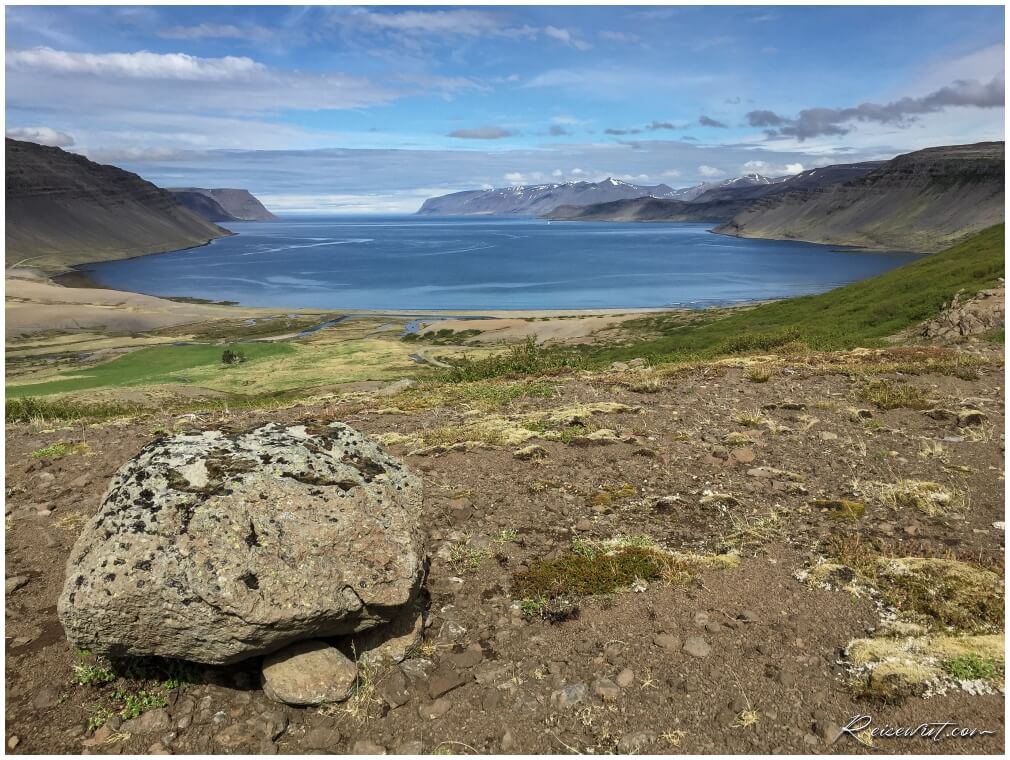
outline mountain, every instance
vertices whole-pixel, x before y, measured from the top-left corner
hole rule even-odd
[[[652,186],[638,185],[611,178],[598,182],[573,182],[464,191],[427,199],[417,213],[427,215],[545,215],[562,206],[581,206],[647,197],[685,201],[691,201],[707,191],[722,188],[762,186],[771,185],[785,178],[771,179],[758,174],[749,174],[744,176],[711,183],[704,183],[686,188],[674,189],[664,184]]]
[[[671,197],[673,189],[666,185],[640,186],[612,178],[598,182],[572,182],[464,191],[427,199],[417,213],[424,215],[543,215],[560,205],[583,205],[644,196]]]
[[[709,183],[688,202],[681,197],[675,200],[639,198],[589,206],[564,206],[556,208],[548,215],[549,219],[579,221],[670,221],[725,222],[749,207],[758,199],[785,193],[795,189],[809,190],[863,176],[877,168],[885,162],[867,162],[863,163],[840,165],[809,170],[793,176],[769,178],[754,174],[717,183]]]
[[[212,189],[198,188],[168,188],[182,204],[202,217],[211,221],[272,221],[278,218],[268,211],[258,199],[247,190],[243,189],[216,188]]]
[[[812,242],[925,251],[939,250],[971,233],[1004,221],[1004,142],[991,142],[968,145],[937,147],[897,156],[869,173],[849,181],[787,192],[759,199],[714,231],[737,236],[803,240]]]
[[[77,154],[29,142],[6,139],[6,261],[8,266],[23,259],[32,258],[32,265],[51,270],[63,270],[70,266],[91,261],[115,259],[200,245],[230,233],[181,207],[172,194],[133,174],[113,166],[97,164]]]

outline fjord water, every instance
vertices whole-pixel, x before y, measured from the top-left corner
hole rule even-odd
[[[875,275],[915,258],[915,254],[888,254],[845,251],[801,242],[738,239],[708,233],[712,225],[692,223],[566,223],[529,219],[344,216],[336,217],[293,217],[274,222],[227,223],[236,234],[193,249],[87,266],[96,282],[107,287],[164,296],[185,296],[257,306],[328,309],[485,310],[630,308],[637,307],[704,306],[811,294]]]

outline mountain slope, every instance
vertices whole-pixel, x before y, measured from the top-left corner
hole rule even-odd
[[[57,148],[6,139],[6,262],[8,266],[23,259],[32,258],[31,265],[54,271],[90,261],[107,260],[195,246],[230,233],[183,208],[171,194],[134,174],[112,166],[97,164],[81,156]]]
[[[193,195],[202,195],[221,208],[226,216],[219,219],[203,216],[212,221],[227,221],[231,220],[248,221],[272,221],[278,219],[251,193],[246,189],[218,188],[209,189],[188,187],[190,188],[169,188],[169,191],[178,196],[182,194],[187,199],[183,204],[192,203],[186,207],[205,215],[196,209],[200,208],[206,213],[214,213],[213,206],[199,202]]]
[[[1004,221],[1004,145],[1001,141],[969,145],[938,147],[898,156],[879,168],[855,180],[810,190],[802,189],[760,199],[726,223],[716,228],[716,232],[747,237],[794,239],[825,243],[929,251],[945,247],[968,234]]]
[[[588,221],[647,222],[654,221],[677,222],[725,222],[748,205],[750,201],[723,200],[706,203],[642,197],[583,206],[573,205],[559,206],[544,216],[551,220],[574,221]]]

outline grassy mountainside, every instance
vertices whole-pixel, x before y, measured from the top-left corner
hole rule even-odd
[[[957,245],[872,278],[818,295],[788,299],[737,312],[728,317],[701,325],[672,330],[662,338],[609,352],[626,355],[669,354],[713,355],[774,347],[792,341],[800,341],[817,350],[831,350],[873,345],[881,339],[934,316],[958,291],[973,293],[991,285],[1004,274],[1005,227],[1000,223],[973,236]]]
[[[814,190],[792,192],[758,200],[715,231],[745,237],[788,239],[879,248],[936,251],[957,241],[965,235],[1004,221],[1004,145],[1001,141],[968,145],[931,148],[899,156],[862,178]]]
[[[750,204],[750,200],[722,200],[705,203],[643,197],[582,206],[566,205],[557,207],[546,216],[552,220],[575,221],[613,221],[724,222]]]
[[[6,139],[6,262],[8,266],[26,258],[32,258],[32,265],[51,271],[61,271],[72,265],[190,247],[226,235],[227,231],[183,208],[171,194],[134,174],[112,166],[97,164],[81,156],[56,148]]]

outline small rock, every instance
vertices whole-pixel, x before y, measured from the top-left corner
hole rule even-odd
[[[622,688],[626,688],[630,686],[634,683],[635,676],[634,671],[628,668],[625,668],[619,672],[615,680],[618,686]]]
[[[500,750],[504,753],[510,752],[515,747],[515,740],[510,730],[506,730],[502,736],[500,743]]]
[[[305,640],[291,645],[264,658],[262,669],[265,694],[273,700],[296,705],[312,705],[344,701],[349,697],[357,677],[357,666],[336,648],[317,640]]]
[[[605,702],[615,702],[620,695],[620,687],[615,683],[609,679],[605,678],[598,678],[593,683],[593,692],[601,699]]]
[[[428,703],[421,704],[418,709],[418,713],[422,719],[434,720],[446,714],[451,708],[452,704],[448,698],[443,697]]]
[[[767,479],[798,481],[803,477],[797,473],[778,469],[770,467],[760,467],[747,470],[747,475],[753,477]]]
[[[582,518],[577,521],[575,525],[575,529],[580,532],[585,532],[590,531],[594,528],[594,524],[591,519],[586,518]]]
[[[18,736],[12,735],[7,741],[7,746],[9,750],[13,751],[20,744],[20,740]]]
[[[821,431],[819,435],[820,440],[825,441],[830,441],[837,440],[838,436],[836,433],[828,431]]]
[[[687,638],[684,643],[682,648],[684,652],[694,657],[701,658],[707,657],[711,652],[711,646],[701,637],[692,636]]]
[[[829,720],[818,720],[814,725],[814,733],[822,739],[826,744],[831,745],[840,737],[842,730],[839,725]]]
[[[924,414],[932,419],[940,421],[947,421],[955,419],[958,415],[956,413],[950,410],[941,408],[936,408],[932,409],[924,410]]]
[[[400,665],[400,669],[413,684],[424,683],[435,669],[435,662],[424,658],[412,658],[404,661]]]
[[[449,660],[457,669],[466,669],[475,667],[483,661],[483,651],[479,643],[473,643],[462,652],[450,655]]]
[[[659,634],[653,637],[654,644],[664,649],[674,651],[680,648],[681,644],[680,638],[673,634]]]
[[[474,510],[473,503],[468,499],[463,498],[452,500],[449,505],[450,521],[453,525],[461,525],[467,522],[473,514]]]
[[[740,447],[742,448],[733,449],[730,454],[731,458],[737,462],[744,464],[754,462],[756,455],[753,449],[749,447]]]
[[[382,755],[386,754],[386,748],[366,739],[359,739],[352,746],[350,754],[359,755]]]
[[[131,734],[158,733],[168,731],[171,727],[171,721],[166,709],[162,708],[160,709],[148,710],[137,717],[127,721],[122,726],[122,730]]]
[[[500,703],[501,696],[499,690],[493,687],[489,687],[484,690],[481,701],[481,707],[484,712],[489,712],[497,708]]]
[[[459,672],[447,663],[443,663],[432,675],[429,681],[428,688],[429,697],[435,699],[465,684],[473,678],[471,674]]]
[[[18,576],[12,576],[5,579],[5,592],[8,596],[28,584],[30,580],[29,576],[20,575]]]
[[[310,749],[330,752],[334,752],[341,739],[341,733],[334,727],[316,727],[307,730],[303,736],[301,743],[303,747]]]
[[[585,683],[577,683],[565,687],[551,693],[551,704],[560,709],[567,709],[581,703],[587,699],[589,695],[589,686]]]
[[[656,741],[656,735],[648,731],[641,731],[628,734],[622,737],[618,743],[617,748],[619,754],[637,754],[641,752]]]
[[[379,693],[391,708],[397,708],[408,702],[410,698],[409,686],[410,686],[407,676],[398,668],[393,668],[389,673],[382,681],[379,687]]]
[[[395,754],[400,755],[419,755],[423,753],[424,746],[422,741],[418,740],[407,740],[400,743],[395,749]]]

